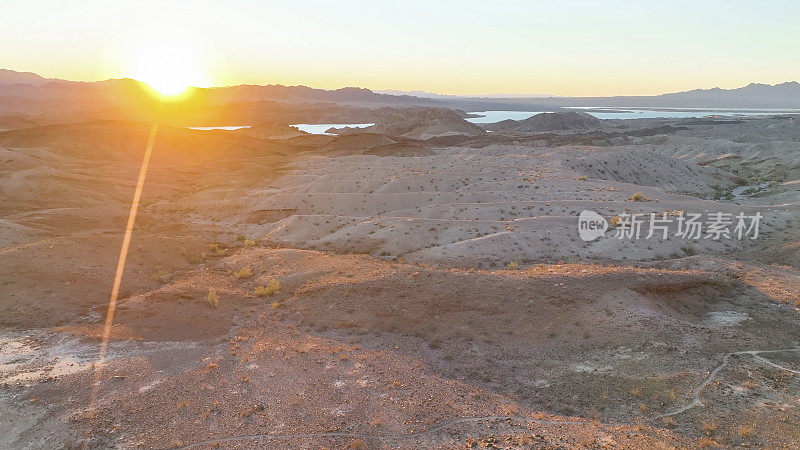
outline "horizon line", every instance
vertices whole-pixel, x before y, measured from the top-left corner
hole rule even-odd
[[[370,88],[358,86],[344,86],[336,88],[320,88],[302,84],[266,84],[248,83],[201,86],[188,86],[187,89],[220,89],[240,87],[284,87],[288,88],[299,87],[331,92],[346,89],[364,89],[376,94],[382,95],[399,96],[405,95],[414,97],[435,99],[436,97],[419,96],[425,94],[444,97],[459,98],[470,98],[515,99],[576,98],[606,98],[629,97],[655,97],[670,94],[690,92],[700,90],[712,90],[716,89],[729,91],[755,85],[773,87],[788,84],[800,84],[798,80],[788,80],[774,84],[757,82],[752,82],[737,87],[725,88],[718,86],[702,87],[679,91],[662,92],[658,94],[648,94],[589,95],[575,96],[557,94],[525,93],[500,93],[454,94],[429,91],[422,89]],[[8,71],[20,74],[30,74],[53,83],[63,82],[72,83],[100,83],[112,81],[122,81],[129,80],[146,85],[148,83],[129,76],[112,77],[104,79],[86,80],[73,80],[64,78],[46,77],[32,71],[10,69],[0,67],[0,71]],[[37,86],[29,83],[12,83],[33,86]],[[397,93],[386,93],[381,91],[392,91]]]

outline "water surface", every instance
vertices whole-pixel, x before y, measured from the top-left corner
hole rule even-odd
[[[570,107],[564,108],[584,112],[600,119],[632,119],[655,118],[698,118],[710,116],[721,116],[725,117],[785,114],[799,114],[800,110],[774,109],[720,109],[666,108],[637,108],[597,107]],[[493,110],[487,111],[473,112],[469,114],[481,115],[482,117],[465,119],[473,123],[493,123],[508,119],[515,120],[522,120],[541,113],[547,113],[542,111],[511,111]]]
[[[333,133],[325,133],[330,128],[342,128],[346,127],[355,128],[363,128],[375,125],[374,123],[345,124],[344,124],[338,123],[340,124],[292,124],[291,126],[297,127],[300,130],[312,134],[318,134],[333,135]]]

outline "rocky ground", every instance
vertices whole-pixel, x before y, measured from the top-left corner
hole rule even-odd
[[[614,121],[601,130],[553,135],[508,132],[424,141],[370,134],[271,140],[241,133],[161,129],[144,195],[96,405],[88,404],[102,325],[130,196],[149,127],[145,124],[103,123],[42,127],[0,133],[2,209],[0,224],[0,447],[330,447],[711,447],[800,445],[800,295],[798,244],[798,118]],[[578,214],[588,208],[609,220],[633,213],[651,214],[721,213],[763,215],[759,239],[618,239],[613,225],[600,239],[585,243],[578,235]]]

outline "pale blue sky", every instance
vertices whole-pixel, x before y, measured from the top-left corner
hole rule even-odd
[[[414,1],[399,2],[347,1],[150,1],[88,0],[73,2],[50,0],[5,1],[0,18],[0,67],[37,72],[46,76],[88,80],[134,75],[130,62],[135,56],[166,41],[189,47],[209,84],[267,83],[302,84],[325,88],[357,85],[374,89],[418,89],[446,93],[550,93],[564,95],[648,94],[710,86],[737,87],[752,81],[774,83],[800,79],[800,2],[794,1],[497,1]]]

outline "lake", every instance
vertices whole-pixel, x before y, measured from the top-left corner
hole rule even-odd
[[[630,119],[653,118],[694,118],[712,115],[719,116],[743,116],[762,115],[783,114],[787,113],[794,114],[800,113],[800,110],[772,109],[720,109],[662,108],[611,108],[589,107],[571,107],[566,109],[570,109],[588,113],[600,119]],[[498,111],[492,111],[470,112],[483,117],[465,119],[473,123],[491,123],[509,119],[514,120],[522,120],[535,115],[543,113],[542,111]]]
[[[323,134],[332,135],[332,133],[325,133],[330,128],[342,128],[346,127],[355,128],[363,128],[375,125],[374,123],[346,124],[340,124],[292,124],[291,126],[297,127],[300,130],[312,134]]]
[[[324,132],[330,128],[342,128],[346,127],[357,128],[362,128],[374,125],[374,123],[362,123],[352,124],[331,123],[327,124],[292,124],[291,126],[297,127],[300,130],[312,134],[321,134],[334,135],[331,133]],[[210,126],[188,127],[185,128],[196,130],[225,130],[229,131],[252,127],[249,125],[237,125],[235,126]]]
[[[569,109],[588,113],[600,119],[631,119],[654,118],[693,118],[709,116],[743,116],[785,114],[800,114],[800,110],[774,109],[713,109],[671,108],[631,108],[567,107]],[[514,111],[492,110],[490,111],[473,112],[469,114],[482,115],[478,117],[465,119],[470,122],[478,124],[498,122],[504,120],[522,120],[535,115],[543,113],[543,111]],[[358,128],[364,128],[374,125],[374,123],[358,123],[354,124],[336,123],[329,123],[325,124],[291,124],[300,130],[312,134],[332,134],[325,131],[331,128],[341,128],[345,127]],[[234,130],[251,127],[248,125],[229,126],[187,127],[196,130]]]

